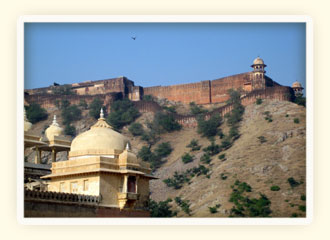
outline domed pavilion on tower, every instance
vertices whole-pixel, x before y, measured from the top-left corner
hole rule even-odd
[[[151,175],[151,170],[148,163],[138,160],[135,154],[131,152],[128,139],[121,134],[113,130],[111,126],[106,123],[102,109],[101,111],[100,118],[89,130],[79,135],[72,141],[68,159],[69,160],[52,163],[52,173],[41,178],[50,179],[48,187],[48,191],[94,196],[100,197],[100,206],[118,208],[121,210],[125,208],[130,209],[145,209],[148,204],[149,198],[149,180],[156,178]]]

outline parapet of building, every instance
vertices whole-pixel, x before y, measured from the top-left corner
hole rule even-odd
[[[44,179],[50,179],[48,190],[54,192],[101,196],[102,200],[99,204],[101,206],[122,209],[126,208],[131,209],[144,209],[148,206],[149,196],[149,180],[154,178],[151,174],[151,170],[149,164],[141,161],[131,152],[128,140],[122,135],[114,130],[106,122],[103,115],[103,110],[97,122],[87,131],[77,136],[72,142],[68,160],[59,162],[53,162],[50,175],[42,177]]]

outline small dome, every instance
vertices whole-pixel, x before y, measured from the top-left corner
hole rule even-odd
[[[54,118],[52,124],[46,129],[45,133],[45,137],[46,137],[48,141],[54,140],[55,135],[56,136],[59,136],[63,134],[63,130],[56,121],[56,115],[54,115]]]
[[[262,59],[259,57],[258,57],[253,61],[253,65],[264,65],[264,63],[263,59]]]
[[[300,83],[296,81],[296,83],[295,81],[292,85],[292,88],[302,88],[302,87],[301,83]]]
[[[91,128],[91,129],[79,135],[72,140],[70,155],[79,155],[79,152],[84,153],[82,152],[87,152],[90,154],[106,154],[111,152],[115,150],[123,151],[127,145],[128,141],[123,135],[111,129],[111,128],[106,122],[103,116],[103,111],[101,111],[101,116],[95,124]]]
[[[32,126],[32,123],[29,122],[26,116],[26,112],[24,107],[24,132],[26,132],[30,130]]]

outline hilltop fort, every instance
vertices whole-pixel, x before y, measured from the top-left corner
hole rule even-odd
[[[195,102],[197,104],[201,104],[222,103],[228,100],[228,89],[239,89],[243,90],[243,96],[247,95],[256,97],[260,95],[264,98],[268,98],[280,100],[291,100],[294,96],[295,92],[301,92],[302,88],[299,83],[295,83],[292,87],[282,86],[264,74],[266,65],[262,59],[258,57],[253,62],[251,72],[242,73],[213,80],[208,80],[187,84],[182,84],[167,86],[161,86],[147,87],[135,86],[134,82],[123,76],[116,78],[94,81],[88,81],[80,83],[75,83],[68,85],[74,94],[65,96],[54,94],[59,87],[57,83],[53,86],[28,90],[25,90],[25,104],[36,102],[46,108],[53,107],[57,100],[66,99],[74,104],[78,104],[82,99],[89,103],[97,96],[104,101],[104,105],[109,107],[112,102],[117,99],[121,99],[125,97],[133,101],[138,101],[142,100],[144,95],[151,95],[158,98],[165,98],[171,101],[175,101],[185,103]]]

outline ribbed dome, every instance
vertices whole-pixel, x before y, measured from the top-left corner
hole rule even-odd
[[[97,122],[91,128],[91,129],[79,135],[72,141],[70,153],[87,152],[90,154],[104,154],[109,153],[114,150],[118,150],[123,151],[128,141],[123,135],[111,129],[112,128],[108,125],[103,117],[103,113],[101,113],[101,118],[99,118]]]
[[[302,88],[302,85],[298,82],[297,81],[292,84],[292,88]]]
[[[45,137],[46,137],[48,141],[54,140],[55,135],[56,136],[59,136],[63,134],[63,130],[56,121],[56,115],[54,115],[54,118],[52,124],[46,129],[45,133]]]
[[[258,57],[253,61],[253,65],[259,65],[259,64],[263,65],[264,63],[263,59],[262,59],[259,57]]]

